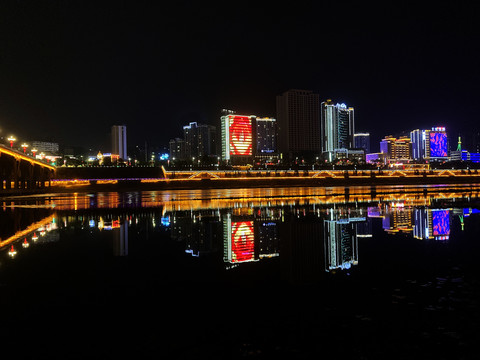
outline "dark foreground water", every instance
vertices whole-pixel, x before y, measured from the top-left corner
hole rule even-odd
[[[83,194],[0,199],[0,304],[1,308],[0,331],[4,352],[19,358],[146,358],[186,359],[207,358],[231,359],[284,357],[295,359],[330,358],[377,359],[475,359],[480,338],[480,285],[479,281],[480,219],[477,188],[440,188],[404,189],[269,189]]]

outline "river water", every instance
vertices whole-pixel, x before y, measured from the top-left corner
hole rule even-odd
[[[5,348],[16,351],[17,357],[44,358],[114,358],[125,355],[137,358],[273,358],[281,356],[298,359],[330,356],[363,359],[396,358],[473,359],[480,339],[479,283],[480,217],[479,186],[438,186],[432,187],[364,188],[302,188],[83,193],[0,198],[0,304],[2,311],[0,329]]]

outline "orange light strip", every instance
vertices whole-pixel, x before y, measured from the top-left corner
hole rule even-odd
[[[36,164],[41,166],[46,167],[52,170],[56,170],[56,167],[44,163],[12,150],[10,150],[4,147],[0,147],[0,152],[13,156],[13,157],[22,159],[27,161],[33,164]]]
[[[32,224],[25,229],[17,232],[13,235],[6,239],[7,240],[0,241],[0,249],[1,249],[15,241],[20,239],[21,238],[26,236],[30,233],[47,224],[52,222],[56,215],[54,214],[42,220]]]

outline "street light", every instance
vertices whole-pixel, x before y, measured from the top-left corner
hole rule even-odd
[[[30,151],[32,151],[32,155],[35,159],[36,153],[38,150],[34,148]]]
[[[16,139],[14,136],[11,136],[7,139],[11,142],[10,143],[11,148],[13,148],[13,142],[17,140]]]
[[[23,148],[24,153],[26,153],[26,149],[28,146],[28,145],[24,143],[20,146]]]

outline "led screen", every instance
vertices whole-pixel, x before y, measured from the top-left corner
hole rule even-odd
[[[450,233],[449,210],[432,210],[433,235],[436,236],[449,235]]]
[[[230,123],[229,128],[230,140],[229,138],[230,146],[230,155],[252,156],[252,125],[250,117],[246,116],[230,116]]]
[[[447,142],[447,137],[446,133],[432,132],[430,132],[430,156],[433,157],[446,157],[448,156],[447,151],[448,151]]]
[[[245,221],[241,222],[232,222],[232,234],[231,238],[232,244],[232,262],[241,262],[250,261],[254,260],[254,238],[253,221]]]

